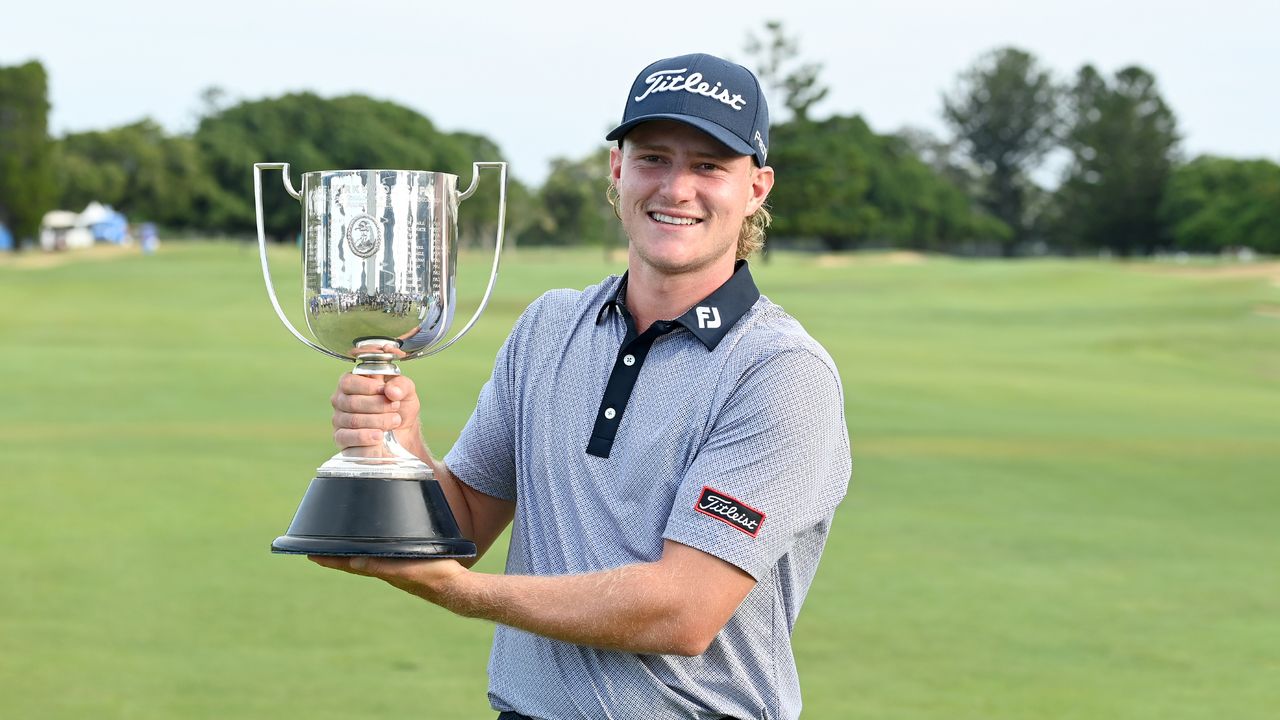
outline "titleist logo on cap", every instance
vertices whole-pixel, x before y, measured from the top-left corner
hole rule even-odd
[[[682,74],[687,72],[687,68],[671,70],[659,70],[646,77],[644,82],[647,86],[645,92],[633,99],[638,103],[655,93],[683,91],[715,99],[736,110],[743,110],[747,101],[741,94],[733,93],[717,81],[714,85],[705,81],[702,73],[694,72],[686,77]]]
[[[606,135],[607,140],[620,141],[636,126],[652,120],[684,122],[711,136],[735,154],[752,156],[757,167],[765,167],[769,142],[767,102],[756,78],[748,68],[711,55],[696,53],[654,61],[637,74],[626,96],[622,122]]]

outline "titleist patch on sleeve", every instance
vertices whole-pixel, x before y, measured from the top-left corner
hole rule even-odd
[[[765,514],[720,491],[705,486],[695,506],[696,511],[725,523],[753,537],[757,536],[765,518]]]

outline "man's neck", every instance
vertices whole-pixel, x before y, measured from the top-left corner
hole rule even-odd
[[[626,308],[633,318],[638,333],[644,333],[655,321],[676,319],[725,283],[733,275],[734,262],[731,256],[727,262],[719,262],[694,272],[674,274],[664,274],[642,263],[631,263],[629,268],[625,296]]]

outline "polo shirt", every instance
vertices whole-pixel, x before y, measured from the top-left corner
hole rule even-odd
[[[660,559],[665,538],[722,558],[758,581],[706,652],[696,657],[637,654],[576,645],[497,625],[489,667],[491,706],[547,719],[796,718],[802,705],[790,636],[850,476],[851,464],[840,380],[831,358],[795,320],[757,291],[746,263],[739,263],[731,279],[683,315],[638,334],[624,303],[625,277],[612,276],[582,291],[556,290],[544,294],[522,314],[500,351],[474,411],[445,462],[460,480],[484,494],[516,502],[506,573],[549,576],[588,573]]]

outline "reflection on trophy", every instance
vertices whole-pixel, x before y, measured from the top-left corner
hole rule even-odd
[[[356,364],[353,373],[374,376],[400,375],[396,362],[439,353],[467,333],[484,311],[494,287],[503,239],[505,215],[506,163],[473,163],[473,179],[466,191],[457,191],[457,176],[436,172],[385,170],[347,170],[304,173],[301,194],[293,188],[287,163],[255,163],[254,184],[260,254],[268,295],[279,318],[296,338],[324,354]],[[385,432],[381,446],[341,452],[319,467],[286,534],[272,543],[272,553],[401,557],[472,557],[477,552],[474,543],[462,537],[440,487],[428,465],[401,446],[392,432]],[[482,167],[500,171],[499,207],[493,265],[488,286],[473,316],[457,334],[445,341],[454,317],[457,219],[458,205],[474,193]],[[262,198],[262,170],[281,169],[285,190],[302,204],[303,311],[314,342],[297,330],[285,316],[274,291],[267,261]]]

